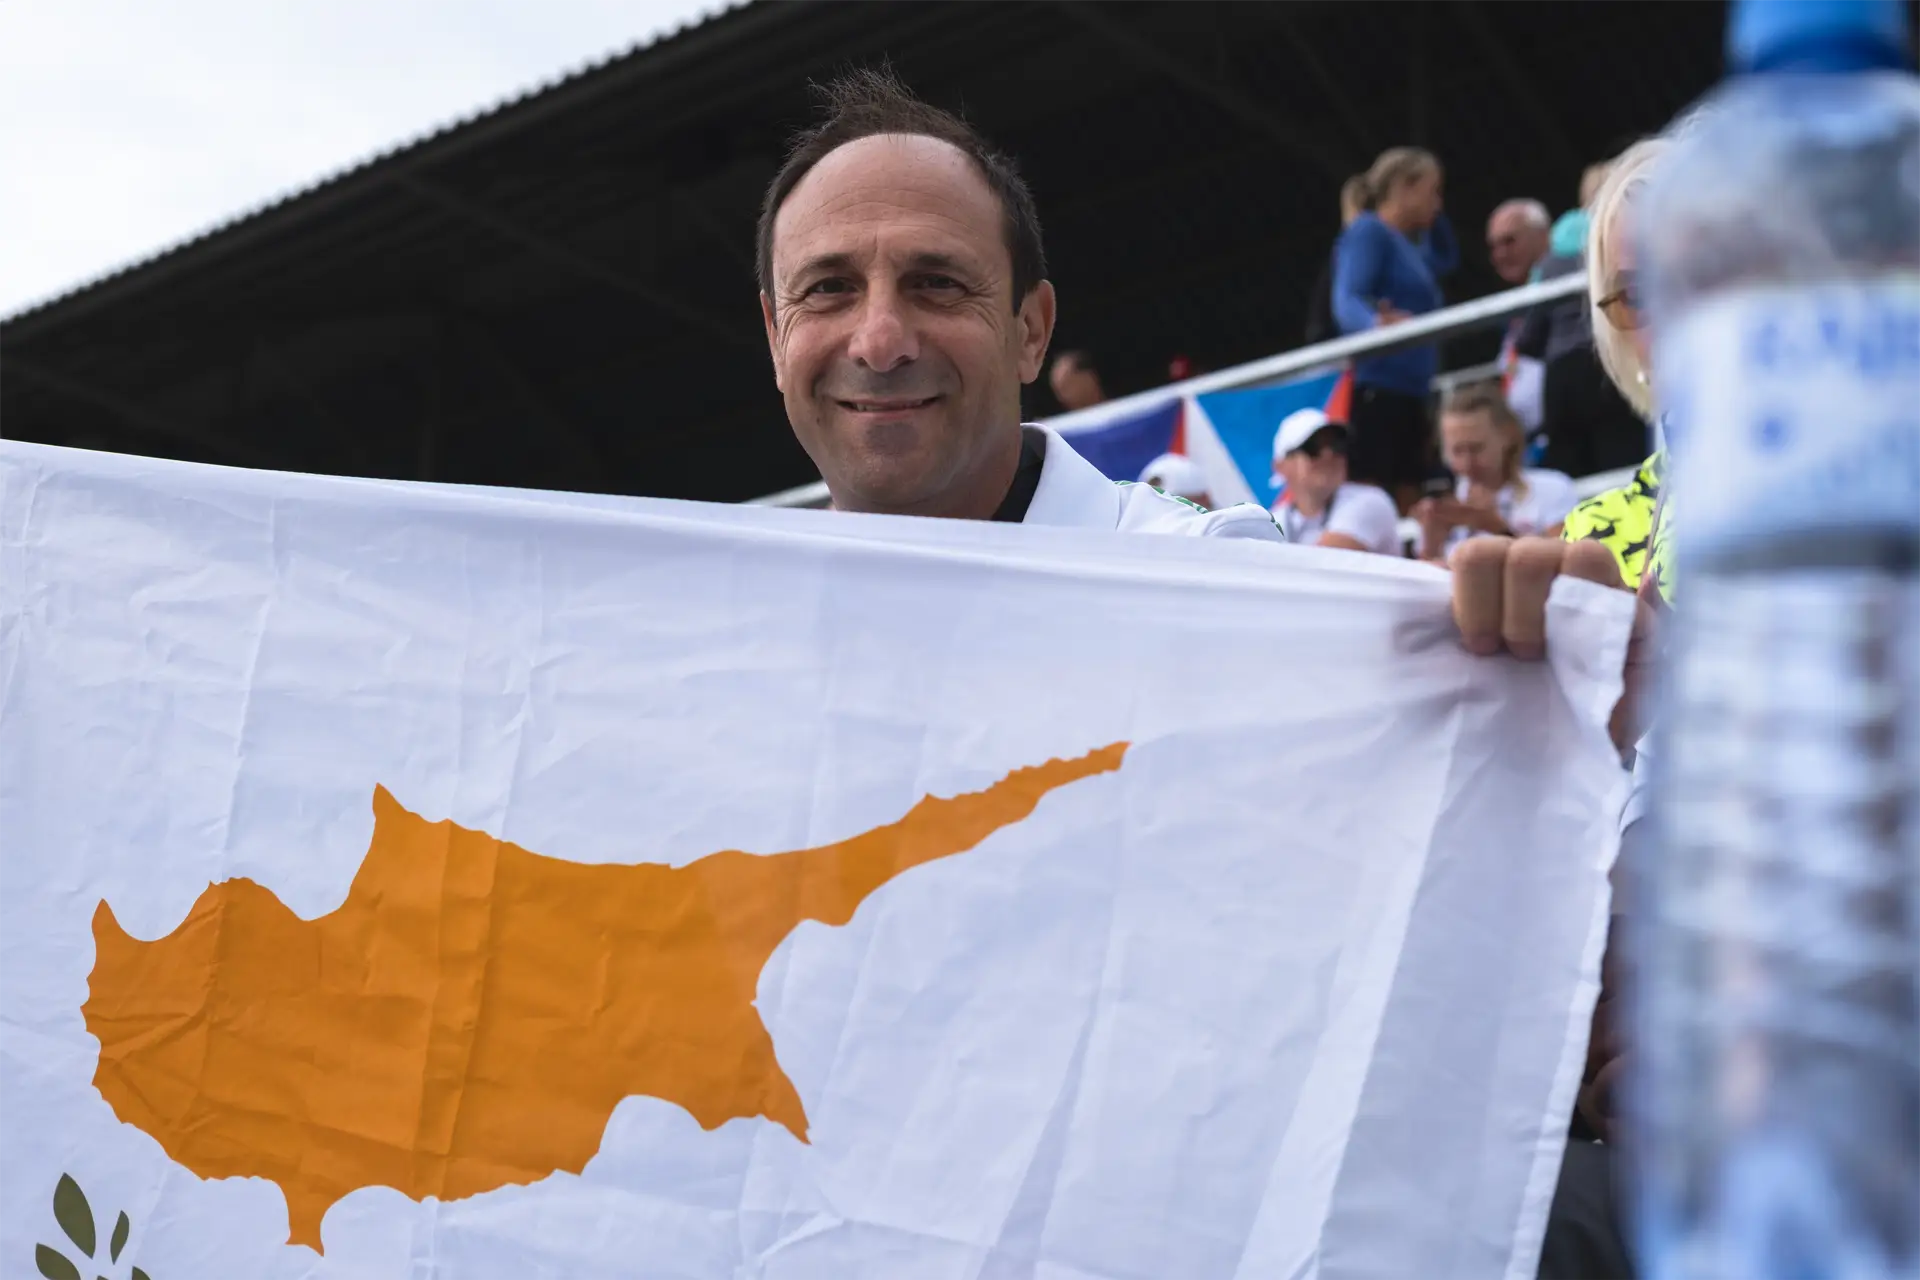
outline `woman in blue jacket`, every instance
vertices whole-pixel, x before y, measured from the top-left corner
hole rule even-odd
[[[1459,248],[1442,210],[1443,171],[1435,155],[1422,149],[1402,146],[1384,152],[1364,176],[1369,207],[1345,229],[1336,245],[1332,305],[1340,330],[1348,334],[1394,323],[1441,308],[1444,300],[1438,279],[1458,266]],[[1349,425],[1353,436],[1350,469],[1353,480],[1380,485],[1395,496],[1403,513],[1417,500],[1422,482],[1438,472],[1428,408],[1429,388],[1438,366],[1438,352],[1430,345],[1361,359],[1355,363]]]

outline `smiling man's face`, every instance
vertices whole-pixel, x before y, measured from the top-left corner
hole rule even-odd
[[[992,515],[1012,482],[1020,451],[1020,386],[1038,376],[1052,328],[1055,304],[1050,284],[1040,281],[1016,307],[1001,204],[969,157],[949,143],[922,136],[889,134],[863,138],[829,152],[795,187],[776,213],[772,239],[772,296],[762,295],[762,307],[779,387],[797,437],[819,469],[838,509],[979,518]]]

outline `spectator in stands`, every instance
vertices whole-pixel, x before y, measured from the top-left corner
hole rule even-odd
[[[1550,219],[1546,207],[1536,199],[1511,199],[1498,206],[1488,220],[1486,234],[1489,258],[1498,275],[1507,285],[1516,286],[1537,279],[1540,264],[1548,256]],[[1544,368],[1540,360],[1518,354],[1517,342],[1525,317],[1516,317],[1509,323],[1499,358],[1507,401],[1531,439],[1541,429]]]
[[[1309,345],[1329,340],[1341,334],[1333,310],[1332,292],[1334,275],[1334,254],[1330,252],[1313,287],[1304,340]],[[1344,183],[1340,192],[1340,207],[1343,232],[1367,207],[1367,176],[1355,175]]]
[[[1349,430],[1318,409],[1306,408],[1291,413],[1279,426],[1273,445],[1274,470],[1285,486],[1273,512],[1290,542],[1393,555],[1403,555],[1397,528],[1398,516],[1391,499],[1378,487],[1348,481]]]
[[[1478,537],[1462,543],[1450,559],[1454,619],[1468,651],[1484,654],[1508,653],[1524,660],[1538,660],[1546,655],[1546,601],[1561,576],[1620,586],[1619,564],[1604,544],[1537,537]],[[1646,379],[1648,338],[1639,321],[1632,256],[1622,216],[1646,177],[1661,144],[1648,141],[1620,157],[1593,203],[1593,265],[1589,275],[1590,306],[1605,318],[1595,326],[1606,369],[1644,411],[1651,412],[1652,390]],[[1616,1276],[1633,1274],[1619,1237],[1616,1201],[1609,1193],[1613,1148],[1601,1142],[1569,1142],[1541,1256],[1540,1276]],[[1614,743],[1624,750],[1638,743],[1648,687],[1659,611],[1644,603],[1650,595],[1670,596],[1672,579],[1660,569],[1670,543],[1665,503],[1658,516],[1622,674],[1625,691],[1608,726]],[[1579,1134],[1611,1135],[1614,1117],[1613,1088],[1631,1046],[1622,1036],[1627,1024],[1615,1018],[1615,964],[1603,966],[1603,991],[1596,1007],[1577,1110]],[[1643,825],[1624,821],[1619,865],[1629,869],[1642,856]]]
[[[1107,398],[1098,370],[1091,353],[1083,349],[1062,351],[1053,358],[1049,373],[1049,386],[1063,410],[1072,411],[1103,403]]]
[[[1627,542],[1612,534],[1582,540],[1571,523],[1559,548],[1540,537],[1474,539],[1452,561],[1455,615],[1470,647],[1492,652],[1494,630],[1512,652],[1538,657],[1543,630],[1536,601],[1544,601],[1557,571],[1605,582],[1632,560],[1632,541],[1641,541],[1640,611],[1628,657],[1628,692],[1612,723],[1615,745],[1634,748],[1634,791],[1620,818],[1619,870],[1630,876],[1646,856],[1644,776],[1650,755],[1671,746],[1656,735],[1640,738],[1636,705],[1653,646],[1653,624],[1674,600],[1670,513],[1656,454],[1647,467],[1655,494],[1621,495],[1617,509],[1635,523],[1651,507],[1644,533]],[[1633,206],[1668,144],[1651,137],[1620,155],[1592,202],[1586,303],[1599,362],[1617,393],[1645,417],[1655,413],[1651,344],[1640,305],[1630,221]],[[1561,1171],[1561,1189],[1542,1256],[1542,1275],[1564,1263],[1587,1274],[1633,1274],[1619,1250],[1619,1229],[1611,1205],[1564,1193],[1567,1187],[1591,1188],[1608,1180],[1585,1172],[1611,1164],[1611,1148],[1590,1142],[1570,1142]],[[1614,1092],[1633,1048],[1628,1021],[1619,1016],[1619,914],[1611,930],[1576,1108],[1576,1136],[1612,1137],[1618,1110]],[[1519,646],[1514,644],[1516,616],[1524,616]],[[1577,569],[1574,554],[1587,557]]]
[[[1667,147],[1666,140],[1656,137],[1637,142],[1614,161],[1592,203],[1587,299],[1598,359],[1613,387],[1640,413],[1652,419],[1655,410],[1650,338],[1641,313],[1630,224],[1632,207]],[[1590,524],[1570,520],[1562,535],[1570,540],[1599,542],[1612,552],[1634,589],[1647,610],[1664,614],[1673,601],[1673,542],[1664,485],[1664,454],[1654,454],[1626,490],[1600,496],[1576,510],[1576,517],[1603,499],[1612,499]],[[1602,1137],[1612,1137],[1617,1112],[1615,1090],[1632,1048],[1627,1021],[1620,1016],[1618,951],[1621,905],[1631,892],[1618,896],[1603,969],[1603,987],[1590,1030],[1588,1058],[1575,1110],[1581,1126]],[[1649,758],[1665,744],[1635,737],[1631,728],[1617,734],[1635,747],[1633,791],[1622,814],[1617,872],[1630,878],[1647,855],[1646,780]]]
[[[1442,456],[1456,478],[1453,496],[1423,499],[1414,510],[1422,530],[1421,557],[1443,561],[1462,540],[1477,535],[1521,536],[1556,533],[1575,501],[1570,478],[1557,472],[1524,469],[1525,434],[1521,423],[1494,386],[1482,385],[1463,389],[1446,401],[1441,414]]]
[[[1662,136],[1639,141],[1616,158],[1593,203],[1587,300],[1593,314],[1592,326],[1599,361],[1614,388],[1648,419],[1656,415],[1656,388],[1650,376],[1652,338],[1643,321],[1631,227],[1632,208],[1668,145]],[[1598,542],[1612,552],[1627,578],[1635,549],[1641,553],[1636,594],[1662,613],[1673,601],[1672,561],[1673,544],[1664,449],[1648,458],[1619,502],[1607,504],[1610,511],[1631,511],[1624,523],[1640,537],[1624,543],[1604,531],[1610,520],[1602,513],[1601,534],[1569,524],[1562,536],[1573,543]]]
[[[1440,308],[1444,300],[1438,279],[1458,264],[1458,248],[1442,209],[1443,171],[1437,159],[1425,150],[1401,146],[1384,152],[1365,175],[1368,206],[1344,231],[1336,247],[1333,298],[1334,313],[1343,334],[1391,325]],[[1430,344],[1356,361],[1349,421],[1353,433],[1350,463],[1354,478],[1389,490],[1404,511],[1417,499],[1421,483],[1436,472],[1427,399],[1439,356]]]
[[[1577,477],[1638,465],[1649,453],[1648,427],[1643,417],[1606,377],[1595,349],[1595,332],[1588,302],[1578,297],[1535,311],[1524,320],[1513,344],[1518,357],[1543,361],[1541,428],[1546,438],[1541,465]],[[1584,243],[1567,252],[1554,251],[1540,266],[1541,279],[1551,279],[1581,270],[1587,265]],[[1605,179],[1606,165],[1590,167],[1582,186]]]
[[[1540,201],[1532,199],[1510,199],[1496,208],[1488,221],[1486,235],[1489,258],[1497,274],[1509,285],[1518,285],[1528,281],[1549,250],[1550,217],[1546,208]]]
[[[1191,502],[1203,508],[1212,508],[1213,502],[1206,476],[1201,467],[1191,459],[1181,454],[1165,453],[1154,459],[1141,473],[1139,482],[1153,487],[1168,495]]]

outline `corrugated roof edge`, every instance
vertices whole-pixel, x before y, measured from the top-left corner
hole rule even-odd
[[[128,277],[391,160],[444,139],[674,41],[717,20],[756,5],[774,7],[769,0],[726,0],[705,6],[696,16],[634,44],[616,49],[475,110],[400,141],[380,151],[224,219],[190,235],[86,279],[65,290],[31,302],[11,313],[0,315],[0,326],[10,326]]]

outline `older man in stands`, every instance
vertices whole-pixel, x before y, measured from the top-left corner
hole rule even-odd
[[[1020,423],[1020,389],[1042,370],[1056,310],[1033,201],[1011,164],[959,119],[918,101],[888,75],[866,72],[830,87],[827,120],[801,136],[765,195],[756,253],[764,324],[780,389],[796,436],[819,468],[837,509],[1156,533],[1284,540],[1268,512],[1249,503],[1208,512],[1142,484],[1115,485],[1082,459],[1055,433]],[[1538,658],[1543,648],[1546,595],[1559,573],[1618,579],[1610,553],[1595,544],[1481,539],[1487,548],[1454,567],[1454,612],[1468,649]],[[1610,1237],[1612,1226],[1578,1208],[1579,1187],[1563,1186],[1548,1241]],[[1548,1274],[1592,1276],[1595,1268],[1563,1266]]]
[[[1511,287],[1539,279],[1541,265],[1551,253],[1551,220],[1546,206],[1536,199],[1518,198],[1505,201],[1494,210],[1486,226],[1488,257],[1498,276]],[[1523,320],[1517,316],[1509,325],[1499,356],[1505,398],[1531,439],[1542,427],[1544,368],[1542,360],[1519,353],[1518,346]]]
[[[1551,219],[1547,209],[1540,201],[1532,199],[1510,199],[1497,207],[1489,218],[1486,235],[1489,258],[1497,274],[1509,285],[1525,284],[1549,251]]]

